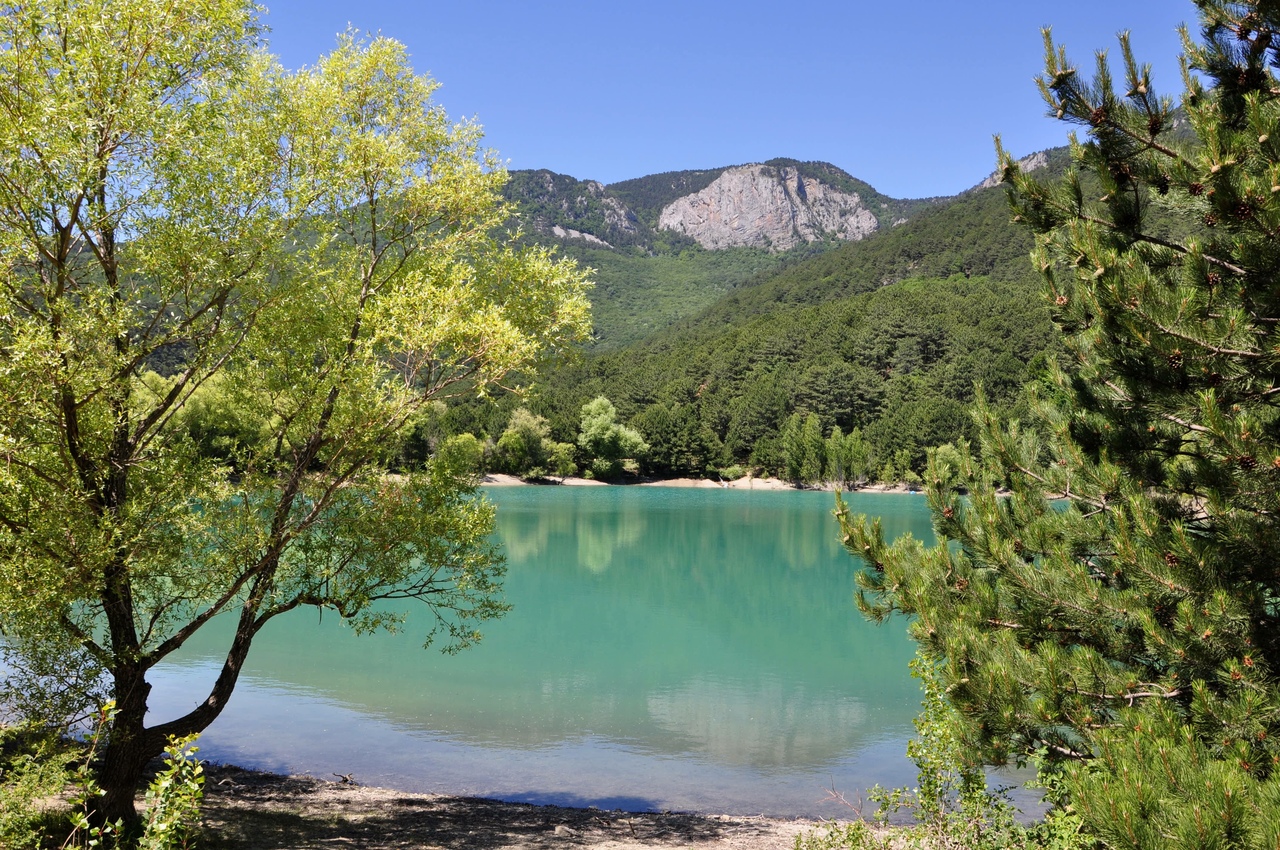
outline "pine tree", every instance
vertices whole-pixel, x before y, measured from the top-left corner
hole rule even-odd
[[[821,480],[826,460],[826,445],[821,433],[821,421],[817,414],[809,413],[804,420],[800,437],[803,447],[803,457],[800,467],[800,478],[806,484],[815,484]]]
[[[1047,303],[1067,340],[1068,362],[1038,393],[1030,421],[1002,423],[979,401],[980,450],[933,454],[925,477],[939,545],[929,548],[908,538],[886,546],[876,525],[841,510],[846,545],[869,564],[860,576],[862,608],[874,619],[901,612],[913,615],[912,634],[941,664],[967,749],[996,764],[1040,754],[1092,834],[1109,847],[1280,847],[1280,385],[1280,83],[1280,10],[1274,3],[1198,1],[1203,38],[1187,42],[1181,111],[1154,91],[1148,66],[1139,66],[1122,35],[1123,91],[1117,93],[1104,53],[1092,81],[1084,79],[1046,32],[1046,71],[1039,83],[1052,115],[1087,128],[1088,142],[1071,141],[1074,170],[1055,186],[1035,181],[1000,152],[1015,216],[1037,234],[1033,260],[1045,277]]]

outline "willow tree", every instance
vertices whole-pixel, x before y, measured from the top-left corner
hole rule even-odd
[[[11,705],[89,700],[99,680],[115,703],[100,766],[100,816],[130,818],[140,773],[170,737],[204,730],[226,706],[256,636],[268,621],[302,605],[330,609],[364,629],[396,625],[378,600],[419,600],[447,651],[472,643],[478,622],[500,614],[501,559],[487,541],[492,512],[458,472],[441,463],[391,476],[384,471],[406,421],[435,400],[482,390],[555,354],[587,331],[584,275],[538,249],[513,249],[492,237],[509,215],[496,194],[504,178],[473,123],[453,124],[431,100],[436,83],[413,72],[399,43],[342,38],[336,51],[300,73],[286,73],[258,48],[257,8],[243,0],[63,0],[8,3],[0,22],[0,605]],[[149,671],[217,617],[234,622],[221,669],[189,713],[146,724]],[[213,399],[256,427],[220,457],[197,451],[192,421]]]
[[[1015,215],[1036,233],[1035,264],[1044,275],[1046,303],[1066,338],[1069,356],[1028,422],[1000,423],[980,406],[981,448],[974,456],[934,455],[926,477],[938,546],[903,539],[886,546],[875,525],[842,516],[848,548],[869,562],[861,577],[863,608],[877,619],[897,610],[913,614],[912,633],[938,660],[970,752],[991,763],[1042,755],[1091,832],[1109,847],[1280,847],[1280,444],[1280,80],[1280,9],[1271,3],[1200,1],[1202,40],[1184,35],[1187,71],[1180,109],[1157,95],[1147,66],[1138,65],[1122,36],[1123,83],[1117,88],[1104,53],[1088,81],[1046,33],[1046,69],[1040,85],[1052,115],[1086,127],[1088,142],[1072,141],[1073,170],[1054,186],[1034,180],[1001,154]]]

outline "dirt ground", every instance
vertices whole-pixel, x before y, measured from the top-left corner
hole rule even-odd
[[[644,848],[704,848],[708,850],[785,850],[794,846],[796,835],[823,827],[812,821],[674,813],[634,813],[510,803],[475,798],[414,794],[306,777],[287,777],[230,767],[208,766],[203,814],[206,829],[201,846],[213,850],[300,850],[314,848],[361,848],[365,850],[390,850],[394,848],[465,848],[479,850],[558,848],[594,848],[598,850],[640,850]]]

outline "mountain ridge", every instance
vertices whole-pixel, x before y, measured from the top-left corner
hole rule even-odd
[[[767,284],[740,306],[752,312],[766,308],[769,299],[806,301],[817,296],[814,288],[838,292],[884,284],[913,275],[984,274],[1015,256],[1018,267],[1026,250],[1018,240],[995,240],[1001,247],[974,251],[995,244],[986,236],[1005,219],[1003,197],[973,206],[973,199],[990,194],[990,178],[955,196],[896,200],[829,163],[777,158],[762,163],[656,174],[607,185],[542,169],[514,171],[506,189],[526,241],[549,244],[593,270],[596,286],[592,295],[595,339],[588,347],[597,350],[621,348],[715,307],[719,301]],[[708,250],[692,235],[658,227],[663,209],[706,190],[732,170],[752,167],[788,170],[793,180],[818,181],[835,194],[858,195],[859,208],[876,216],[878,226],[859,241],[843,240],[828,232],[811,241],[796,239],[786,251],[760,240]],[[1028,156],[1027,164],[1057,169],[1066,164],[1065,148]],[[941,219],[923,232],[911,224],[921,217]],[[845,261],[842,253],[856,245],[866,247]],[[940,239],[939,224],[943,230],[966,235]],[[865,267],[855,272],[848,265]]]
[[[575,243],[650,254],[680,251],[694,245],[713,250],[736,247],[761,247],[775,253],[814,243],[829,245],[861,239],[881,229],[903,223],[920,211],[947,198],[895,199],[828,162],[776,158],[761,162],[655,174],[608,184],[542,169],[512,170],[504,194],[515,206],[528,235],[567,244]]]

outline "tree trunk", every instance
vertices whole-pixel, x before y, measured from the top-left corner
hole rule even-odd
[[[115,671],[115,685],[116,712],[104,733],[106,737],[96,778],[104,794],[93,806],[90,819],[97,825],[123,821],[128,829],[138,821],[135,801],[147,764],[164,751],[165,742],[161,737],[149,733],[144,724],[150,685],[145,678],[145,670],[133,667]]]

